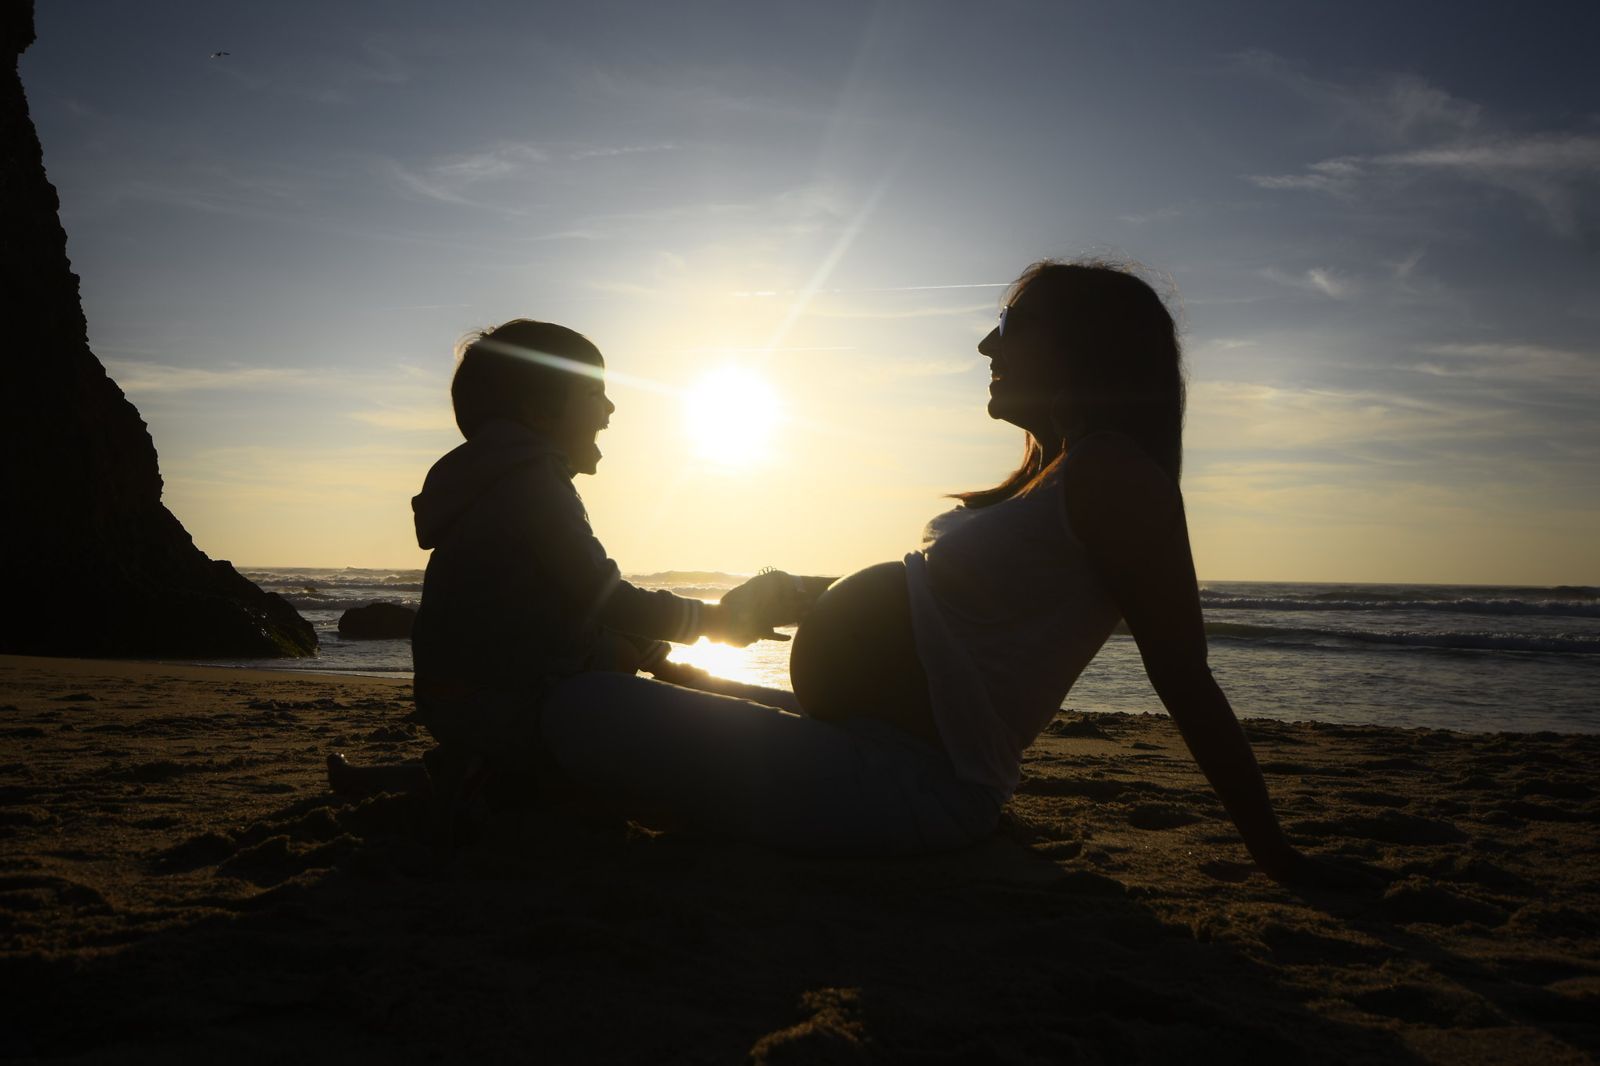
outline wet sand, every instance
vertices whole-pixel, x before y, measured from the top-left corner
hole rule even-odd
[[[1247,721],[1290,836],[1308,850],[1370,863],[1390,881],[1368,894],[1291,892],[1258,875],[1166,717],[1063,714],[1033,749],[1023,784],[994,840],[958,855],[895,861],[814,861],[627,823],[570,805],[501,816],[477,843],[446,856],[432,843],[422,802],[402,796],[347,802],[325,791],[322,758],[336,748],[361,761],[419,756],[429,743],[411,724],[408,682],[152,664],[0,657],[0,963],[9,1020],[0,1030],[0,1057],[26,1061],[304,1060],[639,1062],[1389,1062],[1591,1062],[1600,1050],[1600,736],[1459,733]]]

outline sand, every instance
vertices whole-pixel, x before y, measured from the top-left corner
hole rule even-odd
[[[1063,714],[1031,752],[1023,785],[994,840],[960,854],[898,861],[817,861],[629,824],[572,804],[501,816],[477,843],[446,856],[430,843],[419,801],[397,796],[345,802],[324,789],[322,759],[333,748],[365,761],[420,755],[428,741],[406,722],[411,690],[404,681],[132,663],[0,657],[0,962],[8,1020],[0,1030],[0,1057],[19,1061],[244,1060],[659,1062],[1278,1062],[1590,1062],[1600,1044],[1600,736],[1496,735],[1247,721],[1290,836],[1309,850],[1369,862],[1391,882],[1367,893],[1294,893],[1252,872],[1240,844],[1165,716]]]

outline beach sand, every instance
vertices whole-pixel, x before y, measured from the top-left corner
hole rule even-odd
[[[6,1006],[0,1057],[48,1061],[303,1060],[638,1062],[1146,1062],[1185,1061],[1588,1062],[1600,1047],[1600,737],[1460,733],[1247,721],[1289,835],[1308,850],[1368,861],[1394,880],[1364,895],[1289,892],[1250,870],[1242,846],[1165,716],[1063,714],[1035,747],[997,838],[964,853],[911,860],[817,861],[646,828],[570,807],[504,815],[454,858],[438,854],[422,830],[422,804],[400,796],[349,803],[325,791],[323,755],[338,748],[360,762],[418,756],[429,744],[411,724],[406,681],[148,664],[0,657],[0,914]]]

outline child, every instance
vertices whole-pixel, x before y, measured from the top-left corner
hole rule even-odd
[[[456,420],[466,441],[434,464],[413,504],[419,546],[432,550],[413,634],[416,718],[441,745],[428,759],[428,772],[452,789],[471,789],[470,780],[481,769],[521,778],[532,769],[537,708],[547,687],[564,677],[593,670],[649,668],[672,681],[693,680],[665,663],[665,641],[692,642],[702,636],[742,646],[758,639],[783,639],[771,626],[797,620],[811,596],[785,573],[766,573],[730,592],[719,606],[630,585],[595,537],[571,479],[577,474],[595,474],[601,455],[595,440],[616,408],[605,394],[602,354],[587,338],[560,325],[517,319],[466,340],[450,387]],[[419,783],[416,767],[404,781],[397,766],[356,770],[336,754],[328,759],[334,791],[356,794]]]

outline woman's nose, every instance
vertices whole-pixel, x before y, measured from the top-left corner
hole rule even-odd
[[[998,329],[993,329],[979,342],[977,350],[981,354],[991,357],[995,356],[994,346],[999,338]]]

